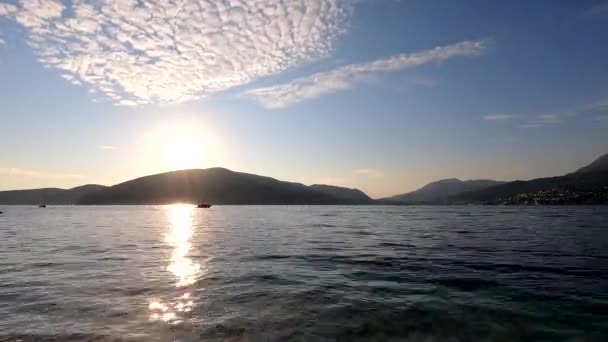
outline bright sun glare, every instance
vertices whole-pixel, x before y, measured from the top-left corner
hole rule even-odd
[[[163,159],[167,166],[173,170],[189,169],[194,168],[200,168],[202,163],[202,144],[200,140],[190,136],[178,136],[166,142],[163,147]]]

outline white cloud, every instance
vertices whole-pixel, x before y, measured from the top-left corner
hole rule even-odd
[[[385,176],[384,175],[384,173],[382,171],[373,169],[355,169],[357,170],[353,170],[353,172],[355,175],[372,177],[376,177],[376,178]]]
[[[443,46],[415,53],[404,53],[362,64],[352,64],[344,66],[325,72],[317,73],[307,77],[299,78],[287,83],[264,88],[260,88],[248,91],[246,94],[256,99],[268,108],[282,108],[299,102],[353,87],[358,82],[366,76],[377,73],[400,71],[430,63],[443,61],[455,57],[475,56],[483,53],[486,48],[486,41],[465,41],[453,45]]]
[[[511,114],[495,114],[491,115],[487,115],[483,117],[484,120],[489,121],[506,121],[515,119],[519,117],[519,115]]]
[[[24,169],[18,168],[14,168],[0,167],[0,174],[4,175],[13,176],[22,176],[38,178],[83,178],[83,175],[74,174],[58,173],[42,172]]]
[[[107,145],[103,145],[99,146],[100,149],[105,150],[115,150],[116,148],[115,146]]]
[[[5,43],[5,42],[0,34],[0,46],[4,45]]]
[[[58,0],[21,0],[19,7],[0,3],[0,16],[8,17],[27,29],[29,44],[45,66],[58,69],[70,82],[86,84],[118,104],[129,105],[152,103],[175,103],[203,97],[208,94],[244,84],[260,77],[271,75],[309,60],[327,56],[332,50],[335,39],[343,31],[350,12],[350,0],[232,0],[228,1],[198,0],[175,1],[171,0],[71,0],[62,2]]]
[[[5,3],[0,3],[0,16],[7,16],[14,15],[17,11],[17,7],[11,4]]]

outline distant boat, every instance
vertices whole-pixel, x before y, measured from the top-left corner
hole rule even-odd
[[[200,203],[195,207],[198,208],[210,208],[213,206],[210,204],[204,203]]]
[[[46,204],[41,204],[37,207],[42,208],[46,208]]]

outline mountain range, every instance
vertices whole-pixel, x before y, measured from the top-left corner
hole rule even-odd
[[[24,205],[47,204],[64,205],[75,204],[86,194],[101,190],[107,187],[100,185],[85,185],[69,189],[49,188],[26,190],[0,191],[0,204],[9,205]]]
[[[447,179],[431,183],[416,191],[378,200],[380,202],[386,204],[513,204],[524,205],[547,204],[608,204],[608,154],[605,154],[590,164],[571,173],[561,176],[535,179],[527,181],[500,182],[485,180],[479,180],[461,181],[457,179]]]
[[[208,202],[214,204],[370,204],[374,201],[360,190],[326,185],[316,185],[306,186],[302,184],[280,181],[273,178],[238,172],[222,168],[209,168],[168,172],[139,178],[108,187],[99,185],[88,185],[66,190],[62,189],[37,189],[0,192],[0,204],[19,204],[28,205],[42,204],[99,204],[108,205],[189,203]]]
[[[175,171],[142,177],[112,186],[106,186],[90,184],[70,189],[47,188],[43,189],[0,191],[0,205],[25,205],[48,204],[62,205],[71,204],[101,205],[190,203],[207,202],[214,204],[391,204],[399,205],[420,204],[608,204],[608,153],[590,164],[564,176],[534,179],[529,181],[517,181],[507,182],[488,180],[471,180],[445,179],[430,183],[415,191],[390,197],[374,200],[358,189],[318,184],[308,186],[298,183],[287,182],[268,177],[233,171],[223,168],[198,169]]]

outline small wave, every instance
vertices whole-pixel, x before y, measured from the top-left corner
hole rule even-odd
[[[112,257],[102,257],[95,259],[98,261],[125,261],[129,260],[129,258],[123,257],[114,256]]]
[[[375,233],[363,230],[357,230],[359,231],[354,231],[350,232],[351,234],[356,235],[361,235],[363,236],[372,235]]]
[[[547,215],[543,215],[544,218],[566,218],[571,216],[564,214],[549,214]]]
[[[412,218],[411,221],[434,221],[438,219],[435,217],[420,217],[418,218]]]
[[[35,263],[32,263],[27,265],[27,267],[37,268],[41,268],[54,267],[61,266],[61,264],[53,262],[39,262]]]
[[[83,249],[83,246],[77,245],[68,245],[68,246],[56,248],[51,250],[50,253],[62,252],[69,251],[74,251]]]
[[[497,282],[490,280],[486,280],[478,278],[472,278],[450,277],[437,279],[435,282],[441,285],[449,287],[458,289],[464,291],[475,291],[484,288],[491,287],[495,287],[499,285]]]
[[[67,342],[86,341],[107,342],[128,341],[135,341],[137,340],[123,338],[118,336],[93,334],[77,333],[71,334],[29,334],[7,335],[6,336],[0,335],[0,340],[3,341],[38,342],[54,342],[63,341]]]
[[[415,248],[415,246],[410,244],[397,243],[393,242],[383,242],[378,245],[379,247],[398,248]]]
[[[308,227],[317,228],[333,228],[337,226],[330,224],[319,223],[317,224],[313,224]]]
[[[246,258],[244,259],[248,261],[267,260],[272,260],[289,259],[293,257],[294,256],[286,255],[260,255],[252,257]]]
[[[569,275],[593,277],[605,277],[605,273],[599,270],[593,270],[576,267],[554,267],[546,266],[524,265],[517,264],[495,263],[465,263],[465,266],[473,269],[482,270],[489,270],[501,273],[546,273],[562,275]]]
[[[257,275],[249,277],[250,280],[253,280],[257,282],[262,282],[271,284],[276,285],[290,285],[297,284],[300,282],[292,280],[276,275],[266,274],[262,274],[264,275]]]
[[[340,248],[324,246],[316,246],[318,247],[314,247],[314,249],[320,251],[333,252],[341,250]]]
[[[108,288],[106,289],[110,292],[118,293],[122,295],[129,296],[136,296],[152,292],[153,289],[146,287],[142,287],[140,288]]]
[[[378,281],[389,282],[398,284],[410,279],[402,274],[394,273],[379,272],[363,271],[356,271],[347,275],[347,277],[353,280],[361,281],[365,282],[372,281]]]

